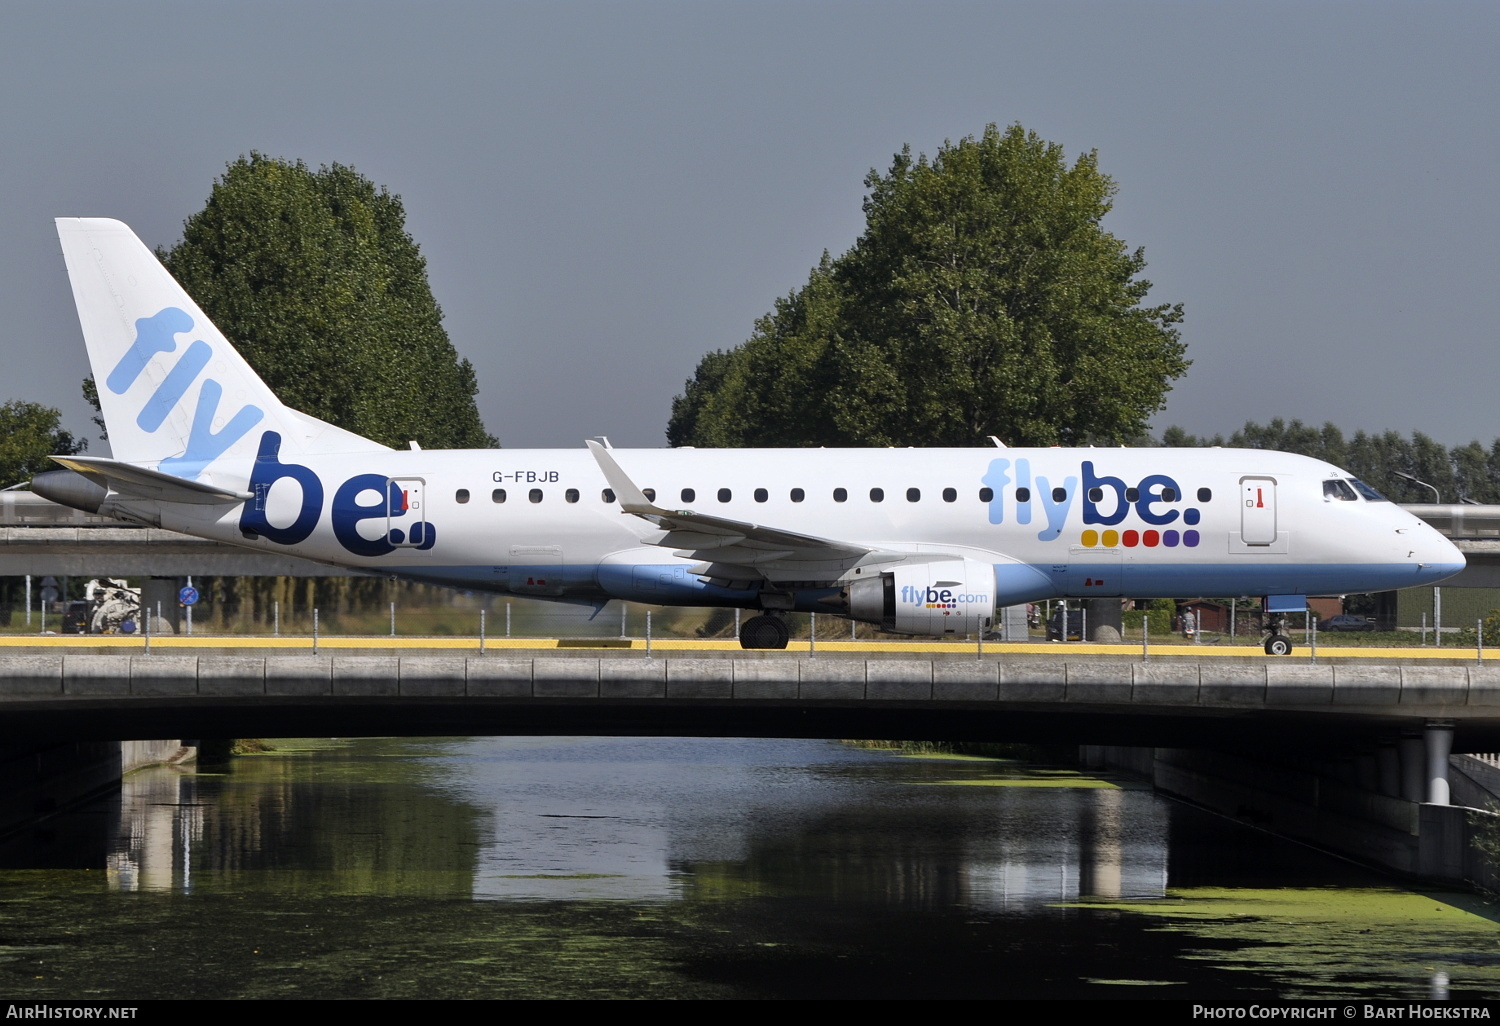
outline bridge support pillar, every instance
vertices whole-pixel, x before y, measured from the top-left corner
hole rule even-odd
[[[180,607],[178,601],[178,592],[182,584],[181,579],[174,577],[150,577],[143,584],[141,598],[144,613],[149,613],[154,616],[159,605],[162,618],[170,624],[174,633],[180,631]],[[153,627],[157,623],[153,620]]]
[[[1425,732],[1425,742],[1427,761],[1427,803],[1446,806],[1450,804],[1449,761],[1453,736],[1453,724],[1447,721],[1428,721]]]
[[[1401,797],[1401,763],[1396,744],[1393,740],[1383,740],[1376,749],[1375,757],[1377,765],[1378,792],[1389,797]]]
[[[1402,733],[1398,743],[1398,747],[1401,777],[1400,782],[1400,797],[1408,801],[1421,802],[1426,798],[1426,787],[1424,783],[1424,761],[1425,747],[1422,735],[1414,732]]]
[[[1030,639],[1025,605],[1000,607],[997,612],[991,635],[1007,642],[1024,643]]]
[[[1116,643],[1121,642],[1123,625],[1122,613],[1123,609],[1121,600],[1117,598],[1086,599],[1086,618],[1088,641],[1102,643]]]

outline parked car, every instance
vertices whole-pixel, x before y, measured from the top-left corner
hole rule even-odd
[[[1064,611],[1061,607],[1055,610],[1048,622],[1046,636],[1049,641],[1083,641],[1083,612],[1079,610],[1072,610],[1066,611],[1066,629],[1067,637],[1064,639]]]
[[[1370,632],[1377,630],[1375,623],[1369,618],[1355,615],[1344,614],[1331,617],[1319,623],[1318,628],[1323,631]]]

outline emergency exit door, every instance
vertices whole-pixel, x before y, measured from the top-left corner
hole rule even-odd
[[[1274,479],[1262,477],[1241,478],[1241,539],[1245,545],[1273,545],[1277,538],[1276,483]]]

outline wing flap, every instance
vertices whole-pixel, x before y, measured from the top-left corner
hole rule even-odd
[[[763,525],[698,513],[690,510],[668,510],[654,505],[619,466],[610,452],[593,440],[586,443],[618,500],[622,512],[638,516],[666,532],[663,537],[646,543],[673,549],[675,555],[702,561],[691,570],[695,575],[726,580],[811,579],[829,576],[835,577],[877,552],[869,546],[812,536]]]

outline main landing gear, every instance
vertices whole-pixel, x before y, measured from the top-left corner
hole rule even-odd
[[[786,649],[789,640],[790,633],[785,621],[778,616],[767,614],[761,614],[744,621],[740,629],[740,644],[743,649]]]

